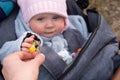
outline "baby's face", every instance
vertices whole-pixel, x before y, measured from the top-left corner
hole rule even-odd
[[[29,22],[30,27],[32,30],[34,32],[40,35],[40,36],[44,36],[45,37],[50,38],[61,33],[64,29],[65,27],[65,18],[59,15],[54,14],[50,13],[42,13],[44,14],[39,14],[33,17]]]

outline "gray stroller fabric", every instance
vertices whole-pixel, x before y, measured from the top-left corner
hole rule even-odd
[[[84,46],[82,51],[79,54],[76,59],[71,66],[68,67],[68,69],[66,69],[65,74],[63,74],[62,78],[59,79],[62,80],[60,79],[64,80],[110,80],[113,74],[114,70],[114,63],[113,58],[114,58],[117,53],[118,55],[118,44],[116,36],[113,34],[109,26],[101,15],[100,15],[98,27],[91,35],[89,39]]]

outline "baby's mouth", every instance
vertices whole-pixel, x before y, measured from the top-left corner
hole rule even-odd
[[[56,30],[53,30],[49,31],[45,31],[44,34],[46,37],[51,37],[55,35],[56,35]]]
[[[43,32],[46,34],[53,34],[55,32]]]
[[[46,34],[52,34],[56,32],[56,29],[52,29],[48,31],[43,32]]]

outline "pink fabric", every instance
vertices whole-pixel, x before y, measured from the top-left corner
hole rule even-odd
[[[27,24],[31,18],[36,15],[42,13],[54,13],[65,17],[66,19],[66,26],[68,26],[68,17],[67,13],[66,0],[18,0],[18,5],[20,6],[23,16],[23,17]]]

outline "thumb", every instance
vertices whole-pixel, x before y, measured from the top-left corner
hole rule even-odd
[[[44,63],[45,59],[45,58],[44,54],[40,53],[41,54],[37,54],[33,60],[35,65],[39,66],[38,67],[42,65]]]

